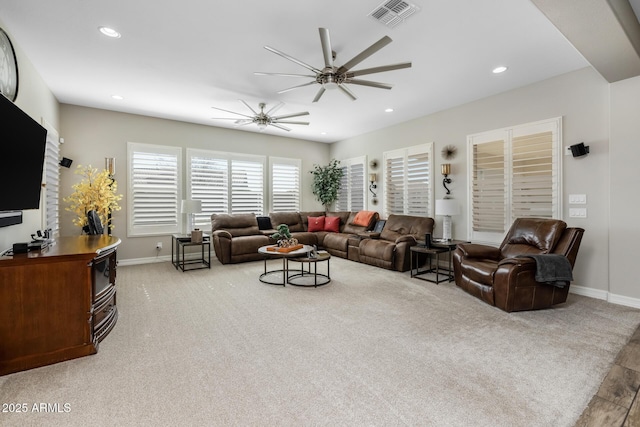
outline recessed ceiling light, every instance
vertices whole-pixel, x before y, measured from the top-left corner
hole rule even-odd
[[[112,95],[111,97],[116,100],[123,100],[124,98],[123,96],[119,95]]]
[[[499,74],[504,72],[509,68],[505,66],[499,66],[495,68],[491,71],[495,74]]]
[[[392,108],[388,108],[384,110],[385,112],[389,113],[394,111],[394,109]]]
[[[113,38],[120,38],[121,34],[117,31],[114,29],[108,27],[102,26],[98,28],[100,32],[106,36]]]
[[[321,135],[325,135],[328,133],[326,132],[321,132]]]

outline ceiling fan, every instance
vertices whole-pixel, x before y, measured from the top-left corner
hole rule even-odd
[[[215,120],[234,120],[237,125],[242,126],[255,123],[262,130],[266,129],[269,125],[289,132],[291,129],[281,124],[309,125],[309,122],[293,121],[283,120],[300,116],[309,115],[309,112],[304,112],[275,116],[271,115],[274,113],[284,105],[284,103],[278,103],[265,113],[264,110],[266,103],[259,103],[259,107],[260,111],[258,112],[251,107],[244,100],[240,100],[254,115],[249,115],[235,112],[215,107],[210,107],[214,109],[245,117],[244,119],[230,118],[212,118]]]
[[[279,91],[278,93],[284,93],[296,89],[316,84],[322,85],[312,102],[317,102],[322,96],[326,89],[338,88],[353,100],[358,98],[344,85],[353,84],[391,90],[392,85],[384,83],[358,79],[359,76],[412,67],[411,62],[407,62],[358,70],[352,70],[352,68],[388,44],[392,42],[391,38],[385,36],[341,66],[337,67],[334,63],[336,55],[332,48],[328,28],[319,28],[320,38],[324,60],[324,68],[320,69],[307,64],[280,51],[266,45],[264,48],[311,71],[314,75],[300,74],[255,72],[256,75],[262,75],[313,78],[310,82]]]

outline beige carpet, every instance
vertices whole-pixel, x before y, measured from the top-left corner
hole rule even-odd
[[[640,321],[640,311],[572,294],[567,304],[551,310],[508,314],[488,306],[450,284],[437,285],[410,278],[408,273],[396,273],[335,258],[331,260],[332,283],[319,289],[264,285],[256,280],[264,265],[260,262],[223,266],[215,262],[212,269],[180,273],[168,263],[118,268],[119,323],[101,345],[99,354],[0,378],[0,403],[48,403],[69,404],[69,413],[0,413],[0,425],[196,426],[201,425],[333,425],[524,426],[573,426],[624,344]]]

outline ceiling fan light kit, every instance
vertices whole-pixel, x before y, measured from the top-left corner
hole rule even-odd
[[[352,84],[390,90],[392,85],[385,83],[359,79],[360,76],[412,67],[411,62],[406,62],[357,70],[353,70],[354,67],[393,41],[386,35],[338,68],[334,61],[337,55],[332,49],[329,32],[327,28],[319,28],[319,32],[324,62],[324,67],[320,69],[312,66],[270,46],[264,46],[265,49],[301,66],[312,72],[313,75],[301,74],[257,72],[253,74],[259,75],[312,78],[312,81],[291,87],[277,92],[283,93],[300,88],[316,84],[321,86],[312,102],[318,102],[326,90],[338,88],[347,96],[353,100],[358,98],[345,85]]]

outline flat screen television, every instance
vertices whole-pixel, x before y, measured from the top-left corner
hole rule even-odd
[[[0,167],[0,212],[33,209],[38,209],[40,204],[41,187],[46,145],[46,129],[4,96],[0,95],[0,145],[0,158],[2,163]]]

